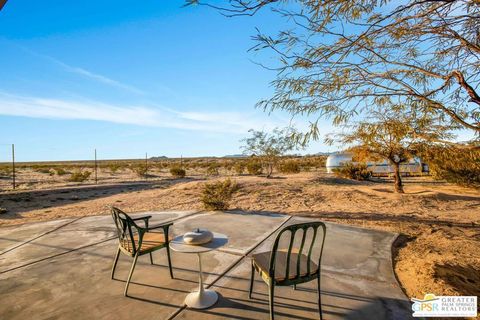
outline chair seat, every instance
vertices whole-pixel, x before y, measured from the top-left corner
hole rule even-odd
[[[311,258],[309,262],[308,256],[292,252],[290,256],[288,281],[297,277],[297,262],[300,256],[300,271],[298,276],[302,277],[311,275],[316,273],[318,269],[318,265],[311,260]],[[286,274],[287,252],[278,250],[276,254],[275,261],[275,281],[281,282],[286,280]],[[252,257],[255,268],[259,272],[263,273],[264,275],[268,276],[269,265],[270,263],[271,251],[267,252],[263,252],[251,255]],[[310,273],[307,272],[307,262],[311,263],[310,264]]]
[[[146,232],[143,237],[142,244],[140,249],[140,253],[147,251],[149,251],[152,249],[165,246],[165,237],[164,233],[156,232]],[[134,237],[135,243],[138,244],[139,239],[138,234],[135,234]]]

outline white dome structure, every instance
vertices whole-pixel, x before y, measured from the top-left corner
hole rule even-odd
[[[343,167],[346,163],[350,163],[357,164],[357,163],[352,161],[353,157],[353,153],[344,151],[336,152],[331,154],[327,157],[326,164],[327,173],[333,173],[334,169]],[[420,158],[415,157],[406,162],[407,163],[402,163],[400,167],[402,174],[407,175],[416,174],[420,174],[423,172],[428,172],[428,167],[425,167]],[[370,161],[366,162],[367,168],[377,175],[388,175],[394,171],[392,166],[385,160],[383,161],[377,161],[379,162]]]
[[[334,168],[339,168],[343,166],[345,163],[352,162],[352,160],[353,154],[349,152],[336,152],[331,154],[327,157],[326,164],[327,173],[333,173]]]

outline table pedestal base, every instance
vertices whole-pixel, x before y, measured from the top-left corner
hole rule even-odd
[[[204,289],[204,290],[192,292],[193,293],[188,294],[185,300],[185,303],[188,307],[196,309],[204,309],[210,307],[216,303],[218,299],[218,295],[215,291],[206,289]]]

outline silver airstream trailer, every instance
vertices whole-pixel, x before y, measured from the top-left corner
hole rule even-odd
[[[340,168],[347,163],[356,163],[352,161],[353,153],[347,152],[337,152],[329,155],[326,161],[326,165],[327,173],[333,173],[335,168]],[[418,175],[424,172],[428,172],[428,167],[421,162],[420,158],[416,157],[407,162],[400,165],[400,172],[404,175]],[[393,167],[386,161],[381,162],[368,162],[366,163],[369,170],[371,170],[374,175],[388,175],[394,172]]]
[[[347,163],[352,162],[353,154],[348,152],[336,152],[331,154],[327,157],[326,164],[327,173],[333,173],[335,168],[339,168],[343,166]]]

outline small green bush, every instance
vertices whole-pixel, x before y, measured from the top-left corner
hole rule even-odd
[[[317,168],[318,169],[324,169],[326,165],[326,161],[327,157],[325,156],[319,156],[321,157],[316,157],[312,162],[312,166]]]
[[[251,175],[259,175],[263,172],[261,163],[259,161],[255,161],[254,160],[250,161],[246,164],[247,172]]]
[[[223,168],[227,171],[231,171],[233,168],[234,164],[230,161],[226,161],[222,162],[221,166],[223,166]]]
[[[219,175],[219,171],[220,165],[216,163],[210,163],[207,168],[206,174],[210,176],[217,176]]]
[[[35,169],[34,170],[34,171],[39,173],[48,174],[50,175],[51,173],[52,172],[50,168],[37,168]]]
[[[295,160],[286,160],[281,163],[279,167],[279,171],[282,173],[287,173],[285,174],[294,173],[298,173],[301,171],[299,163]]]
[[[112,174],[115,174],[121,167],[122,166],[118,163],[109,163],[108,166],[109,169]]]
[[[428,164],[430,173],[434,179],[440,179],[463,186],[480,188],[480,149],[476,148],[456,147],[442,147],[433,148],[423,155],[424,160],[426,160]]]
[[[67,171],[62,168],[56,168],[54,169],[56,174],[60,176],[62,176],[68,173]]]
[[[340,177],[352,179],[361,181],[364,180],[368,180],[372,175],[372,171],[371,171],[367,168],[366,164],[362,164],[346,163],[345,165],[339,168],[336,168],[333,170],[336,175]]]
[[[131,167],[132,171],[136,173],[139,177],[146,177],[148,173],[148,167],[144,164],[138,164]]]
[[[75,171],[74,171],[68,180],[68,181],[73,182],[83,182],[87,180],[90,177],[91,173],[90,171],[85,171],[77,170]]]
[[[165,169],[169,167],[169,163],[165,162],[160,162],[156,164],[156,167],[161,171],[163,169]]]
[[[236,162],[233,167],[237,175],[241,175],[245,172],[246,166],[244,162],[242,161],[240,162]]]
[[[175,177],[178,178],[184,178],[186,174],[186,170],[182,168],[178,167],[172,167],[170,170],[170,174]]]
[[[231,200],[234,194],[239,188],[236,182],[229,179],[225,179],[227,180],[210,183],[206,183],[202,192],[201,200],[204,205],[205,209],[210,210],[224,210],[228,209]]]
[[[0,176],[9,176],[11,173],[12,168],[8,166],[0,166]]]
[[[308,166],[302,166],[300,169],[300,171],[306,172],[310,172],[312,169],[312,167]]]
[[[185,162],[184,164],[184,168],[189,169],[195,170],[196,169],[199,167],[198,163],[194,162]]]

